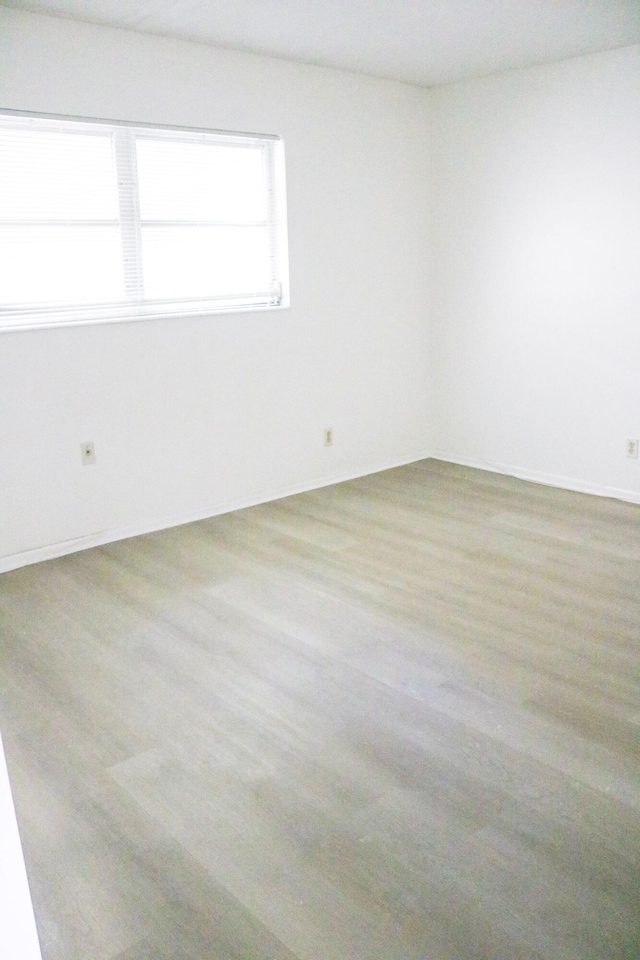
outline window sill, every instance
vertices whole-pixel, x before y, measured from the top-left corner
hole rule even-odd
[[[229,306],[218,309],[191,311],[159,311],[155,313],[126,315],[63,317],[50,316],[46,319],[26,316],[18,321],[0,319],[0,333],[14,333],[61,328],[68,328],[110,324],[133,323],[144,321],[204,319],[250,313],[272,313],[290,309],[290,302],[271,305],[246,305],[234,307]]]

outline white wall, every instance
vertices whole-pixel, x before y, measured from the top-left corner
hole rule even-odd
[[[20,841],[2,743],[0,739],[0,956],[9,960],[40,960],[41,956]]]
[[[286,141],[292,307],[287,311],[0,334],[0,463],[0,569],[87,543],[161,526],[427,455],[430,443],[427,367],[429,227],[429,182],[428,93],[408,85],[0,8],[0,105],[5,108],[280,134]],[[94,440],[97,464],[82,468],[79,443]],[[334,447],[323,447],[323,428],[334,427]]]
[[[433,368],[437,417],[436,453],[443,458],[492,467],[566,486],[640,499],[640,461],[626,459],[625,439],[640,437],[640,46],[445,87],[433,93],[434,182],[437,196]]]

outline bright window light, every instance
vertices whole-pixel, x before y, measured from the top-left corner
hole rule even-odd
[[[271,308],[288,304],[288,282],[283,157],[282,143],[275,137],[229,134],[0,113],[0,329]]]

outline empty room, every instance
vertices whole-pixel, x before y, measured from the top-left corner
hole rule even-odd
[[[640,2],[624,0],[0,0],[0,960],[640,960]]]

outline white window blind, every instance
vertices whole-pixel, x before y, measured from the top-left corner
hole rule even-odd
[[[274,307],[286,303],[287,285],[286,227],[282,146],[276,138],[0,114],[0,330],[29,326]]]

